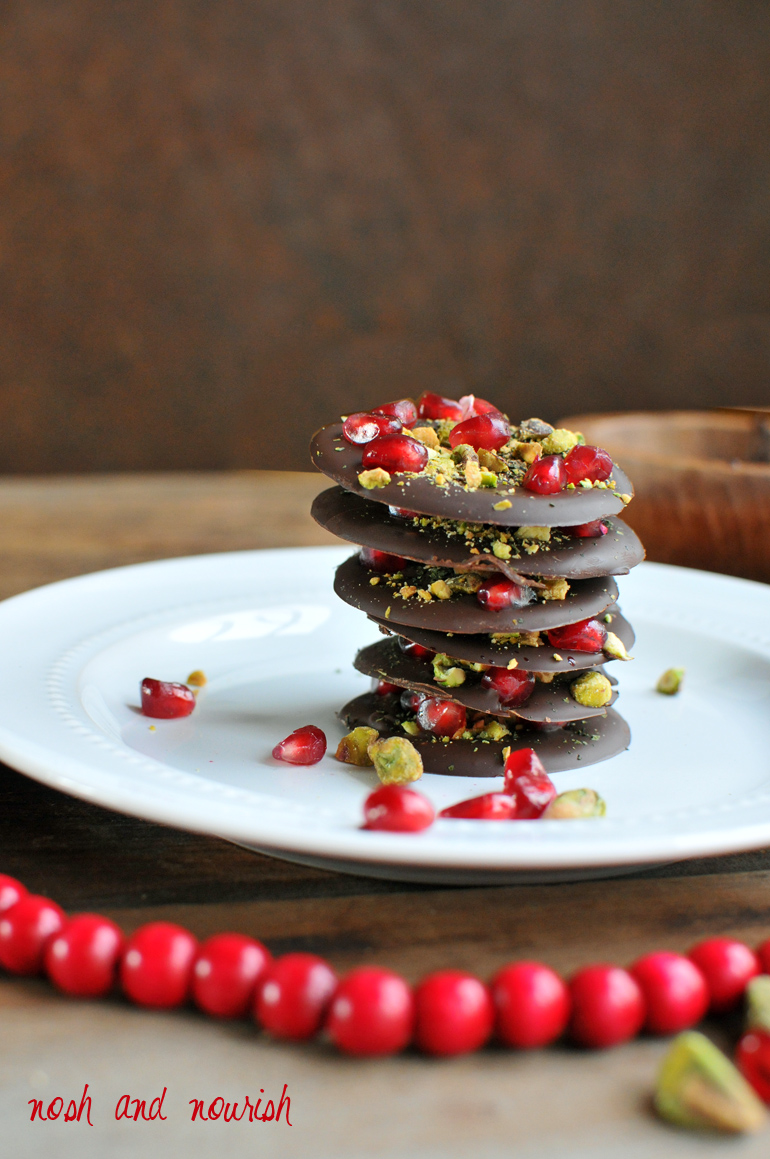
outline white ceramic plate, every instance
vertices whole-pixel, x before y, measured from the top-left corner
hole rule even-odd
[[[646,563],[621,580],[621,602],[638,635],[634,662],[615,667],[621,681],[620,709],[633,728],[631,750],[603,764],[555,776],[559,790],[587,785],[597,789],[608,802],[607,818],[577,822],[499,822],[441,821],[417,836],[361,831],[361,804],[373,784],[373,772],[341,765],[332,755],[342,731],[335,710],[370,684],[350,663],[357,648],[378,636],[369,621],[332,595],[332,572],[350,549],[327,548],[224,554],[157,562],[103,572],[41,588],[0,604],[0,759],[37,779],[77,797],[150,820],[224,837],[288,859],[376,876],[453,883],[553,880],[621,873],[642,864],[770,845],[770,587],[722,576]],[[192,669],[204,669],[209,681],[191,718],[153,722],[138,713],[138,685],[144,676],[183,681]],[[317,723],[328,735],[330,753],[314,768],[295,768],[272,760],[271,747],[296,727]],[[425,775],[419,786],[438,807],[498,787],[499,781]],[[670,665],[688,668],[682,694],[669,699],[653,691],[659,674]]]

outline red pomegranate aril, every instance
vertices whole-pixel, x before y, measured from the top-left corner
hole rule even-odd
[[[450,446],[454,448],[462,444],[466,444],[478,449],[484,449],[494,451],[498,450],[506,444],[511,436],[511,431],[507,421],[499,414],[482,414],[459,423],[451,431],[448,438]]]
[[[26,887],[14,878],[4,874],[0,874],[0,914],[8,909],[28,893]]]
[[[641,988],[646,1005],[645,1029],[652,1034],[665,1035],[678,1033],[695,1025],[703,1018],[709,1006],[709,991],[703,974],[690,959],[675,953],[663,951],[648,954],[636,961],[629,970]]]
[[[177,682],[167,682],[152,678],[144,678],[140,685],[141,701],[141,711],[145,716],[157,719],[171,719],[189,716],[195,708],[196,698],[192,691],[185,685]]]
[[[569,527],[565,527],[560,529],[563,533],[572,537],[583,538],[599,538],[607,534],[608,530],[608,526],[600,518],[591,522]]]
[[[453,1056],[477,1050],[485,1044],[491,1035],[494,1021],[494,1009],[490,993],[482,981],[474,976],[459,970],[446,969],[430,974],[420,982],[415,991],[415,1020],[414,1043],[417,1048],[428,1054],[439,1056]]]
[[[400,697],[400,703],[401,707],[408,711],[417,712],[424,700],[430,699],[427,694],[414,691],[407,689],[402,689]]]
[[[405,426],[410,423],[414,423],[418,417],[418,412],[415,403],[410,399],[401,399],[373,408],[373,413],[395,416]]]
[[[597,653],[601,651],[607,639],[607,628],[596,619],[589,619],[547,630],[547,637],[550,645],[555,648],[584,653]]]
[[[259,1024],[275,1038],[296,1041],[308,1040],[317,1033],[324,1019],[337,986],[337,976],[329,964],[319,957],[309,953],[297,952],[285,955],[271,963],[257,985],[254,1015]]]
[[[389,514],[397,518],[406,519],[419,517],[419,513],[413,511],[409,509],[399,507],[390,505],[388,508]]]
[[[689,951],[688,956],[704,975],[710,996],[710,1011],[717,1013],[728,1011],[738,1004],[750,979],[761,972],[761,964],[756,954],[744,943],[731,939],[718,937],[703,941]]]
[[[548,455],[537,460],[529,467],[522,480],[522,485],[525,489],[538,494],[554,494],[562,491],[568,480],[565,472],[564,461],[560,455]]]
[[[744,1034],[738,1042],[735,1054],[735,1063],[741,1073],[757,1094],[766,1103],[770,1103],[770,1034],[756,1029]]]
[[[142,926],[128,939],[120,963],[120,982],[126,996],[137,1004],[153,1008],[171,1008],[181,1005],[188,997],[194,962],[198,946],[195,938],[184,928],[169,922],[154,922]]]
[[[377,696],[385,696],[400,693],[401,691],[401,686],[382,680],[378,680],[374,691]]]
[[[100,915],[85,913],[73,917],[61,931],[47,942],[44,954],[44,964],[47,975],[57,988],[68,995],[86,998],[103,997],[113,989],[117,967],[125,942],[124,935],[116,924]]]
[[[223,1018],[236,1018],[244,1016],[251,1006],[257,985],[271,965],[272,957],[266,947],[255,939],[236,933],[222,933],[211,937],[200,946],[193,967],[191,983],[191,995],[196,1005],[208,1015]]]
[[[483,607],[496,612],[505,610],[511,607],[521,606],[529,601],[529,590],[525,588],[504,576],[486,578],[476,593],[477,600]]]
[[[429,460],[428,450],[422,443],[408,435],[400,433],[379,437],[366,445],[362,457],[362,465],[365,470],[376,468],[381,468],[391,474],[402,472],[420,473],[424,468]]]
[[[567,482],[577,484],[586,479],[592,482],[608,480],[614,466],[611,457],[607,452],[596,446],[578,444],[572,448],[563,460]]]
[[[383,785],[368,796],[364,803],[364,829],[371,830],[397,832],[419,832],[430,826],[436,817],[432,804],[423,794],[401,785]]]
[[[350,416],[343,422],[342,431],[344,438],[349,442],[355,444],[365,444],[381,436],[399,433],[402,428],[402,423],[399,418],[391,415],[359,412]]]
[[[770,974],[770,939],[760,944],[757,948],[756,953],[757,960],[759,961],[762,973]]]
[[[42,969],[46,944],[51,937],[59,932],[65,924],[66,920],[63,910],[48,898],[27,893],[0,915],[0,965],[12,973],[28,976],[40,973]]]
[[[432,660],[435,655],[435,652],[415,642],[409,640],[402,636],[398,636],[398,642],[399,648],[406,654],[411,656],[415,659]]]
[[[486,400],[472,394],[460,397],[459,404],[462,411],[462,420],[486,414],[493,414],[500,415],[503,413],[498,408]]]
[[[504,821],[513,820],[515,815],[515,807],[513,799],[508,795],[498,792],[493,792],[464,800],[442,810],[439,814],[439,818],[460,819],[499,820]]]
[[[467,714],[464,706],[449,700],[437,698],[425,698],[420,704],[417,710],[417,722],[421,727],[437,736],[452,736],[459,731],[464,731],[466,727]]]
[[[531,673],[516,669],[510,670],[506,668],[490,667],[482,676],[481,685],[497,693],[501,703],[509,708],[524,705],[530,698],[535,686],[535,678]]]
[[[616,1045],[633,1038],[641,1029],[645,1018],[645,1004],[641,988],[629,972],[616,966],[600,964],[587,967],[574,975],[570,982],[570,992],[573,1006],[570,1027],[571,1038],[580,1045],[592,1048],[604,1048]]]
[[[417,401],[418,416],[425,419],[440,420],[446,419],[459,422],[463,419],[463,408],[457,400],[450,399],[431,392],[424,392]]]
[[[405,1048],[411,1040],[414,1023],[414,998],[406,981],[395,973],[378,967],[361,967],[351,971],[339,984],[332,1001],[326,1021],[326,1029],[333,1043],[344,1052],[360,1056],[371,1056],[392,1054]]]
[[[556,788],[533,749],[527,748],[511,752],[506,760],[504,770],[504,792],[512,797],[515,805],[515,815],[518,820],[535,819],[541,816],[547,806],[556,795]]]
[[[368,547],[360,547],[359,558],[363,566],[370,570],[383,574],[393,573],[402,569],[409,562],[400,556]]]
[[[496,1013],[496,1036],[504,1045],[520,1049],[534,1049],[546,1046],[561,1037],[568,1024],[571,1008],[570,994],[567,985],[552,969],[540,963],[529,961],[520,961],[504,967],[495,975],[490,986]]]
[[[295,765],[306,766],[313,765],[319,762],[325,754],[327,746],[326,736],[321,729],[313,725],[306,725],[295,730],[287,737],[273,748],[272,755],[275,759]]]

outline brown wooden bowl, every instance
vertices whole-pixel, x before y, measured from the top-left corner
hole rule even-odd
[[[559,425],[582,432],[587,442],[606,448],[629,475],[635,487],[635,497],[623,516],[639,535],[650,559],[770,582],[770,411],[730,408],[725,410],[587,414],[560,419]]]

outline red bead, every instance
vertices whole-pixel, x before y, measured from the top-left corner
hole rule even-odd
[[[515,815],[515,808],[513,798],[500,792],[492,792],[468,799],[443,809],[439,814],[440,818],[491,820],[513,820]]]
[[[139,1005],[157,1008],[171,1008],[181,1005],[188,997],[194,961],[198,947],[196,939],[185,929],[175,924],[161,921],[147,924],[141,927],[129,938],[120,962],[120,982],[127,997]]]
[[[435,655],[435,652],[415,642],[409,640],[399,635],[398,640],[399,647],[402,651],[416,659],[432,660]]]
[[[504,770],[504,792],[512,797],[515,805],[515,815],[517,819],[535,819],[540,817],[549,803],[556,795],[556,788],[534,750],[529,748],[512,751],[506,760]]]
[[[290,953],[272,963],[260,981],[256,994],[255,1017],[262,1027],[275,1037],[297,1041],[309,1039],[317,1033],[324,1019],[337,986],[337,976],[330,966],[320,957],[307,953]]]
[[[158,719],[171,719],[189,716],[195,708],[196,698],[190,689],[184,684],[173,682],[166,682],[151,678],[144,678],[141,683],[141,711],[145,716]]]
[[[453,428],[448,437],[449,445],[453,448],[465,443],[476,449],[484,449],[494,451],[498,450],[506,444],[511,436],[511,431],[507,422],[501,415],[488,413],[473,417],[459,423]]]
[[[589,619],[548,630],[546,634],[551,647],[585,653],[596,653],[601,651],[607,639],[607,628],[596,619]]]
[[[417,709],[417,721],[420,727],[438,736],[452,736],[459,731],[465,731],[467,720],[467,715],[465,707],[452,701],[436,698],[424,698]]]
[[[560,455],[550,455],[542,457],[531,464],[522,481],[522,486],[529,491],[540,494],[553,494],[561,491],[567,483],[564,461]]]
[[[424,830],[432,824],[435,816],[432,804],[423,794],[400,785],[382,785],[371,793],[364,802],[365,829],[401,832],[415,832]]]
[[[599,538],[607,534],[608,530],[608,526],[600,518],[591,522],[569,527],[559,528],[563,533],[572,537],[585,538]]]
[[[397,555],[362,546],[359,552],[359,557],[363,566],[378,573],[391,573],[399,571],[407,564],[407,560]]]
[[[420,473],[424,468],[429,460],[428,450],[422,443],[408,435],[400,433],[380,437],[367,444],[362,454],[362,465],[364,469],[381,468],[392,474],[402,472]]]
[[[471,394],[460,398],[459,402],[462,412],[463,421],[469,418],[486,414],[491,414],[502,415],[499,409],[488,401]]]
[[[411,1039],[414,1025],[414,999],[408,984],[399,975],[378,967],[361,967],[352,971],[339,983],[326,1020],[326,1028],[332,1041],[340,1050],[358,1056],[392,1054],[405,1048]]]
[[[342,431],[344,438],[349,442],[355,444],[365,444],[380,436],[401,432],[402,426],[400,419],[391,415],[359,412],[350,416],[343,422]]]
[[[323,757],[326,751],[327,743],[325,735],[321,729],[313,725],[306,725],[295,730],[286,738],[273,748],[272,755],[275,759],[296,765],[306,766],[318,763]]]
[[[496,1035],[504,1045],[520,1049],[534,1049],[549,1045],[564,1033],[569,1019],[571,1007],[570,993],[564,981],[549,967],[533,961],[520,961],[504,967],[494,977],[490,986],[496,1012]]]
[[[77,997],[96,998],[108,994],[114,986],[117,964],[124,946],[124,935],[117,925],[101,915],[87,913],[75,916],[46,945],[44,955],[45,970],[53,984],[64,993]]]
[[[570,1033],[574,1041],[583,1046],[594,1048],[605,1048],[627,1041],[638,1033],[644,1023],[645,1005],[641,989],[636,981],[626,970],[610,965],[594,965],[581,970],[571,979],[570,988],[573,1007],[570,1025]]]
[[[374,413],[396,416],[404,426],[415,422],[418,417],[417,407],[411,399],[401,399],[373,408]]]
[[[641,958],[630,967],[630,972],[639,985],[644,996],[646,1008],[645,1029],[651,1033],[663,1035],[674,1034],[696,1025],[706,1013],[709,1003],[709,994],[704,976],[691,960],[678,954],[663,951],[649,954]]]
[[[431,392],[424,392],[417,401],[418,417],[436,420],[447,419],[458,422],[463,419],[463,409],[459,402]]]
[[[419,513],[410,510],[405,508],[389,505],[388,510],[391,516],[401,519],[419,518]]]
[[[450,1056],[471,1052],[483,1046],[491,1035],[494,1019],[494,1008],[488,989],[477,977],[459,970],[447,969],[433,973],[422,980],[415,990],[415,1020],[414,1043],[421,1051],[438,1056]]]
[[[486,579],[476,593],[477,600],[484,607],[496,612],[523,605],[529,602],[531,598],[531,589],[526,588],[503,576],[497,576]]]
[[[400,686],[383,680],[378,680],[374,690],[376,695],[381,696],[385,696],[402,692]]]
[[[744,1034],[739,1041],[736,1050],[735,1061],[739,1070],[761,1099],[770,1104],[770,1035],[761,1031],[753,1030]]]
[[[54,902],[42,896],[25,893],[19,900],[0,915],[0,964],[10,972],[22,975],[35,975],[42,971],[46,942],[63,928],[66,920],[63,910]]]
[[[4,874],[0,874],[0,913],[8,909],[23,897],[27,895],[27,890],[25,886],[14,878]]]
[[[497,694],[502,704],[508,707],[514,707],[524,705],[530,698],[535,686],[535,678],[531,673],[518,669],[511,669],[495,667],[490,667],[482,676],[481,682],[484,687],[494,690]]]
[[[756,955],[761,967],[761,973],[770,974],[770,939],[761,944],[756,951]]]
[[[251,1006],[257,984],[270,966],[272,958],[266,947],[259,941],[237,933],[222,933],[211,937],[201,945],[194,962],[191,984],[191,996],[198,1007],[209,1015],[225,1018],[238,1018],[246,1014]]]
[[[744,943],[726,938],[718,937],[703,941],[689,951],[688,956],[701,971],[706,980],[710,997],[710,1010],[717,1013],[729,1010],[738,1004],[750,979],[761,972],[760,962],[756,954]]]
[[[611,474],[613,467],[612,459],[607,452],[595,446],[585,445],[575,445],[565,457],[563,461],[567,482],[578,484],[582,479],[587,479],[592,482],[605,481]]]
[[[417,712],[420,706],[425,700],[430,699],[425,693],[415,692],[409,689],[405,689],[401,692],[400,699],[400,703],[403,708],[408,711]]]

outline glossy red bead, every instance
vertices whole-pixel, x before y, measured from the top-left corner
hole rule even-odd
[[[578,484],[584,479],[594,482],[607,480],[612,473],[613,463],[610,455],[599,447],[587,445],[575,445],[564,458],[564,466],[567,482]]]
[[[770,1103],[770,1034],[762,1031],[753,1030],[744,1034],[738,1042],[735,1054],[735,1063],[746,1080],[765,1103]]]
[[[461,801],[440,811],[439,817],[451,819],[470,819],[502,821],[513,820],[515,816],[515,805],[512,797],[500,792],[492,792]]]
[[[471,394],[460,398],[459,403],[462,413],[462,420],[464,421],[469,418],[486,414],[493,414],[502,415],[499,409],[488,401]]]
[[[398,642],[399,648],[406,654],[411,656],[416,659],[432,660],[435,655],[435,652],[417,643],[407,639],[402,636],[398,636]]]
[[[298,1041],[309,1039],[319,1031],[337,986],[337,976],[328,963],[316,955],[299,952],[285,955],[272,963],[258,983],[254,1008],[255,1017],[261,1026],[276,1038]]]
[[[382,785],[370,794],[364,802],[364,829],[397,832],[416,832],[424,830],[432,824],[435,818],[435,812],[431,803],[423,794],[403,785]]]
[[[494,1009],[490,993],[482,981],[472,975],[459,970],[447,969],[430,974],[420,982],[415,991],[415,1020],[414,1043],[417,1048],[428,1054],[439,1056],[453,1056],[477,1050],[485,1044],[491,1035],[494,1022]]]
[[[58,989],[71,996],[93,998],[104,996],[112,990],[115,982],[117,965],[125,943],[124,935],[117,925],[101,915],[86,913],[73,917],[60,932],[48,940],[44,954],[45,971],[52,982]]]
[[[466,708],[462,705],[445,699],[435,698],[424,698],[417,709],[417,721],[420,727],[438,736],[453,736],[456,732],[465,730],[467,718]]]
[[[147,924],[139,928],[127,941],[119,966],[119,975],[122,988],[128,998],[139,1005],[156,1008],[171,1008],[181,1005],[188,998],[194,962],[198,947],[196,940],[187,930],[175,924],[161,921]]]
[[[402,399],[387,403],[373,408],[374,413],[396,416],[404,426],[415,422],[418,417],[417,407],[411,399]]]
[[[450,399],[431,392],[424,392],[417,401],[417,408],[419,417],[435,420],[448,419],[459,423],[463,418],[463,408],[457,400]]]
[[[529,961],[519,961],[503,967],[494,977],[490,986],[496,1014],[496,1036],[504,1045],[520,1049],[534,1049],[546,1046],[561,1037],[568,1024],[571,1008],[570,994],[567,985],[552,969],[540,963]]]
[[[546,634],[550,645],[555,648],[584,653],[596,653],[601,652],[607,639],[607,627],[595,619],[589,619],[548,630]]]
[[[476,449],[484,449],[492,451],[498,450],[508,442],[511,436],[510,426],[504,418],[498,414],[488,413],[469,418],[459,423],[453,428],[448,437],[449,445],[453,448],[465,443]]]
[[[368,547],[361,547],[359,553],[360,561],[364,567],[377,573],[386,574],[399,571],[409,562],[400,556]]]
[[[564,465],[564,461],[560,455],[550,455],[542,457],[531,464],[523,478],[522,485],[525,489],[538,494],[554,494],[559,492],[566,486],[567,478]]]
[[[388,1055],[404,1049],[411,1040],[414,1024],[414,1000],[410,988],[404,979],[391,971],[376,967],[360,967],[352,971],[341,980],[332,1001],[326,1021],[326,1029],[333,1043],[344,1052],[361,1056]]]
[[[701,971],[705,978],[710,997],[709,1009],[717,1014],[729,1010],[738,1004],[750,979],[761,972],[760,962],[756,954],[744,943],[731,939],[719,937],[705,940],[689,950],[688,956]]]
[[[513,798],[516,818],[522,820],[539,818],[549,803],[556,795],[556,788],[534,750],[530,748],[513,750],[507,757],[504,768],[504,792]]]
[[[14,878],[4,874],[0,874],[0,914],[8,909],[28,893],[26,887]]]
[[[600,519],[593,521],[579,525],[561,528],[562,532],[572,537],[583,538],[599,538],[607,534],[609,526]]]
[[[580,1045],[593,1048],[605,1048],[625,1042],[638,1034],[645,1020],[645,1004],[640,986],[628,971],[616,966],[600,964],[587,967],[574,975],[570,982],[572,1009],[570,1024],[570,1036]]]
[[[495,612],[503,611],[512,607],[522,606],[531,600],[531,589],[525,588],[504,576],[500,575],[485,579],[476,593],[477,600],[483,607]]]
[[[382,680],[378,680],[374,689],[376,695],[383,696],[400,693],[402,688],[398,685]]]
[[[389,434],[396,434],[402,430],[402,421],[393,415],[359,412],[349,416],[343,421],[342,431],[344,438],[349,442],[355,444],[366,444],[378,437]]]
[[[511,669],[495,667],[490,667],[482,676],[481,683],[484,687],[493,690],[498,696],[501,703],[507,707],[514,707],[524,705],[530,698],[535,688],[535,678],[531,673],[518,669]]]
[[[651,1033],[661,1035],[674,1034],[694,1026],[704,1017],[709,1005],[709,991],[703,974],[691,960],[679,954],[663,951],[648,954],[636,961],[629,970],[643,992],[646,1008],[645,1029]]]
[[[61,930],[66,920],[63,910],[50,899],[37,895],[25,894],[0,915],[0,964],[10,972],[21,975],[36,975],[42,970],[46,944],[50,938]]]
[[[770,974],[770,938],[758,946],[756,952],[756,956],[761,968],[761,973]]]
[[[273,758],[295,765],[306,766],[318,763],[323,757],[326,751],[327,743],[325,735],[321,729],[313,725],[306,725],[295,730],[287,737],[273,748],[272,753]]]
[[[417,712],[423,701],[430,698],[425,693],[417,692],[407,689],[402,689],[400,697],[400,703],[402,707],[408,711]]]
[[[362,466],[364,470],[381,468],[391,474],[403,472],[420,473],[427,464],[429,457],[427,448],[422,443],[408,435],[401,433],[379,437],[366,445],[362,455]]]
[[[152,678],[143,678],[140,688],[142,715],[157,719],[171,719],[189,716],[194,710],[196,703],[195,695],[186,685],[175,682],[167,682]]]
[[[250,1009],[258,983],[272,962],[272,955],[261,942],[237,933],[222,933],[210,937],[199,948],[193,966],[190,991],[193,1000],[198,1007],[209,1015],[224,1018],[236,1018],[244,1016]]]

